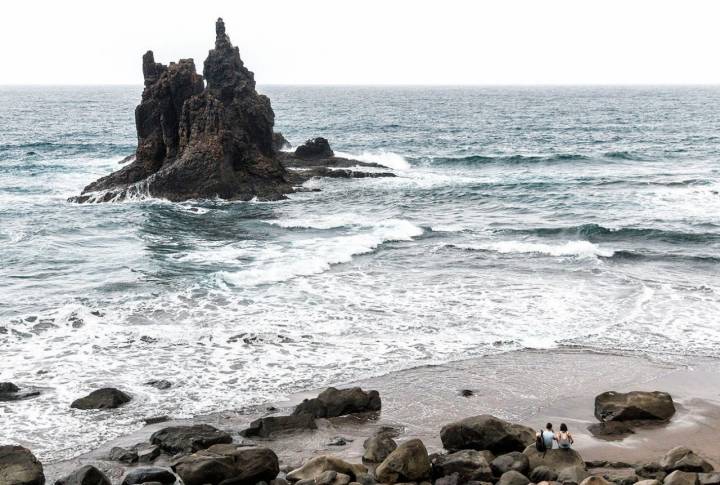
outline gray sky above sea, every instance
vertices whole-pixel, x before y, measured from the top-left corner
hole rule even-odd
[[[720,33],[715,24],[720,16],[720,2],[709,0],[676,1],[658,0],[587,0],[432,1],[418,0],[336,0],[190,1],[182,0],[103,2],[84,0],[7,2],[0,16],[0,84],[141,84],[141,55],[152,48],[157,61],[164,63],[191,56],[199,69],[214,41],[214,21],[219,15],[225,19],[231,40],[240,47],[242,58],[262,84],[720,84],[720,63],[716,62]]]

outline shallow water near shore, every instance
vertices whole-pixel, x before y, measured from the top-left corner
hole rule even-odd
[[[0,345],[3,361],[0,378],[46,391],[36,399],[0,405],[0,424],[5,440],[28,445],[44,462],[69,458],[141,426],[141,418],[159,414],[188,417],[274,401],[296,392],[414,367],[524,349],[570,348],[646,355],[654,361],[673,365],[720,357],[720,183],[719,88],[454,88],[260,87],[272,100],[277,126],[294,145],[317,134],[327,137],[337,152],[390,166],[399,176],[392,179],[310,181],[320,192],[299,193],[276,203],[199,201],[176,204],[152,199],[100,205],[78,205],[65,202],[92,180],[119,167],[118,161],[135,149],[133,113],[141,87],[0,87],[0,294]],[[134,401],[113,413],[69,410],[70,401],[106,384],[131,392]],[[150,379],[169,379],[175,386],[162,392],[143,384]],[[518,378],[520,370],[508,367],[506,379]]]

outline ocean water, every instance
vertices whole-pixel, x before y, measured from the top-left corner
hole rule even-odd
[[[255,405],[303,390],[421,365],[524,349],[585,348],[593,351],[638,353],[668,363],[720,356],[720,88],[688,87],[647,88],[557,87],[540,88],[260,87],[271,98],[278,128],[295,145],[312,136],[326,136],[337,153],[393,167],[398,177],[360,180],[313,180],[306,184],[322,191],[293,194],[285,201],[267,203],[208,200],[174,203],[152,199],[82,206],[65,201],[97,177],[119,168],[118,161],[135,150],[133,112],[141,87],[122,87],[1,87],[0,97],[0,379],[43,389],[41,397],[16,403],[0,403],[1,440],[26,444],[43,460],[65,459],[142,425],[142,417],[164,414],[181,417]],[[116,411],[69,410],[69,402],[101,386],[116,386],[132,394],[135,400]],[[172,389],[160,391],[143,384],[153,378],[173,381]]]

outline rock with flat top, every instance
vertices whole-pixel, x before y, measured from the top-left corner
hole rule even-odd
[[[488,450],[496,454],[507,453],[513,451],[521,451],[535,441],[535,433],[531,428],[524,426],[510,423],[490,415],[480,415],[467,418],[445,425],[441,430],[441,439],[444,447],[448,450],[452,451],[465,449]]]
[[[254,485],[259,482],[269,482],[275,479],[279,472],[279,464],[277,456],[271,449],[259,447],[255,448],[240,447],[230,444],[217,444],[193,454],[181,457],[172,463],[172,469],[183,481],[185,485],[219,484],[230,485]]]
[[[82,410],[101,409],[113,409],[131,401],[131,397],[125,393],[115,388],[104,388],[93,391],[88,395],[73,401],[70,407],[73,408]]]
[[[227,433],[206,424],[188,426],[175,426],[164,428],[152,434],[150,438],[150,443],[171,454],[182,453],[192,453],[209,447],[216,444],[225,444],[233,442],[231,436]]]
[[[129,470],[123,479],[122,485],[134,485],[145,484],[151,482],[157,482],[166,485],[170,485],[176,482],[176,477],[169,469],[158,467],[142,467]]]
[[[377,411],[381,409],[381,400],[378,392],[373,390],[367,392],[358,387],[347,389],[338,389],[331,387],[319,394],[317,398],[310,399],[306,399],[296,407],[293,413],[295,415],[309,414],[317,418],[330,418],[355,413],[359,413],[373,411]]]
[[[636,391],[624,393],[609,391],[595,397],[595,417],[601,421],[633,421],[642,420],[665,421],[670,419],[675,414],[675,407],[672,398],[668,393],[656,391],[652,392]]]
[[[254,437],[256,436],[265,438],[280,433],[293,432],[307,430],[313,430],[317,428],[314,416],[307,414],[299,414],[301,415],[281,416],[271,416],[258,419],[250,423],[249,427],[241,432],[241,435],[245,437]]]

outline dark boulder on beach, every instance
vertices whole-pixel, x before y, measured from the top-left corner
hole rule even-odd
[[[530,445],[523,452],[528,458],[529,470],[533,471],[539,467],[546,467],[551,470],[555,471],[558,475],[558,482],[572,481],[578,484],[588,476],[587,468],[585,462],[579,453],[573,449],[551,449],[544,452],[539,452],[534,445]]]
[[[633,428],[628,424],[622,421],[604,421],[606,422],[595,423],[588,426],[587,428],[594,436],[609,440],[613,440],[622,439],[627,436],[634,433]]]
[[[176,482],[177,478],[171,471],[165,468],[157,467],[145,467],[141,468],[136,468],[129,471],[128,472],[123,479],[122,485],[137,485],[152,482],[156,482],[165,485],[170,485]]]
[[[225,485],[253,485],[260,482],[269,482],[277,477],[279,470],[279,461],[277,456],[271,449],[259,447],[252,448],[242,447],[230,444],[219,444],[178,459],[171,465],[173,470],[183,481],[184,485],[218,484],[222,482]]]
[[[388,484],[414,482],[425,480],[430,478],[432,473],[432,466],[426,448],[420,439],[413,439],[399,445],[375,470],[375,476],[380,483]]]
[[[713,471],[713,466],[707,461],[686,447],[679,446],[672,449],[665,454],[661,459],[659,463],[660,468],[667,473],[670,473],[679,470],[685,472],[690,472],[707,473]]]
[[[150,438],[150,443],[171,454],[180,453],[192,453],[209,447],[216,444],[228,444],[232,442],[232,437],[227,433],[206,424],[200,424],[189,426],[175,426],[164,428],[152,434]]]
[[[231,44],[222,19],[217,19],[215,44],[204,63],[203,76],[197,74],[193,59],[183,59],[168,66],[155,62],[152,50],[143,55],[143,72],[145,84],[141,102],[135,114],[138,143],[135,161],[87,186],[80,197],[73,199],[78,202],[119,200],[136,195],[149,195],[174,201],[217,197],[236,200],[249,200],[255,197],[266,200],[277,200],[292,191],[285,169],[276,158],[273,143],[274,114],[268,98],[257,93],[253,73],[244,66],[237,48]]]
[[[17,401],[26,399],[40,395],[40,391],[32,388],[27,389],[21,388],[11,382],[0,382],[0,402],[7,401]]]
[[[123,392],[115,388],[102,388],[92,392],[87,396],[73,401],[70,407],[72,408],[84,410],[97,409],[113,409],[131,401],[131,397]]]
[[[535,440],[535,433],[531,428],[517,424],[513,424],[490,415],[481,415],[467,418],[445,425],[441,430],[441,439],[444,447],[450,451],[466,449],[488,450],[496,454],[507,453],[513,451],[522,451]]]
[[[526,475],[529,470],[529,461],[528,456],[521,452],[516,451],[501,455],[495,458],[490,464],[494,476],[500,476],[509,471],[513,470]]]
[[[30,450],[21,446],[11,445],[0,446],[0,485],[42,485],[46,482],[42,465],[37,459]]]
[[[698,473],[690,472],[686,472],[678,470],[670,474],[664,479],[663,484],[666,485],[699,485],[699,480]]]
[[[103,472],[91,465],[85,465],[63,478],[55,482],[55,485],[111,485],[111,482]]]
[[[500,478],[497,483],[497,485],[527,485],[531,482],[526,476],[519,472],[514,470],[511,470],[504,473]]]
[[[363,460],[372,463],[380,463],[387,458],[388,455],[397,448],[397,444],[391,437],[386,434],[378,434],[367,439],[363,444],[364,449]]]
[[[330,147],[328,140],[322,137],[318,137],[316,138],[307,140],[304,144],[296,148],[294,153],[296,157],[303,159],[328,158],[334,156],[334,152]]]
[[[373,390],[367,392],[358,387],[347,389],[338,389],[331,387],[319,394],[317,398],[310,399],[306,399],[296,407],[293,413],[295,415],[309,414],[317,418],[330,418],[355,413],[378,411],[381,409],[381,400],[378,392]]]
[[[465,483],[469,481],[492,481],[493,473],[484,453],[476,450],[463,450],[445,455],[440,455],[433,460],[433,476],[440,477],[457,474],[457,480],[461,483]]]
[[[138,454],[136,450],[131,450],[121,447],[112,447],[108,455],[108,458],[113,461],[116,461],[124,463],[129,464],[135,463],[138,459]]]
[[[624,393],[609,391],[595,397],[595,417],[601,421],[629,421],[646,420],[665,421],[670,419],[675,414],[675,407],[672,398],[668,393],[656,391],[654,392],[636,391]]]
[[[317,428],[314,416],[307,414],[283,416],[271,416],[258,419],[250,423],[249,427],[241,432],[241,435],[245,437],[252,437],[256,436],[265,438],[277,433],[289,432],[307,430],[312,430]]]

